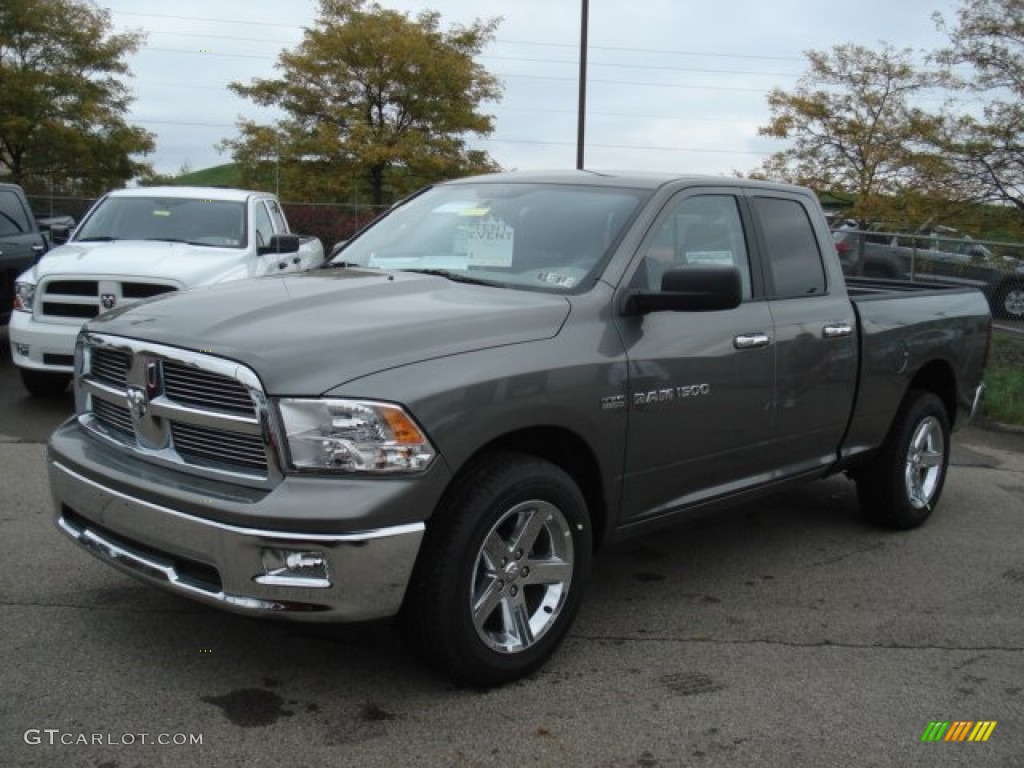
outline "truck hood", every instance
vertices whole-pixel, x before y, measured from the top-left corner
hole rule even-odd
[[[441,277],[409,273],[346,269],[251,279],[171,294],[105,314],[85,326],[88,330],[146,340],[192,350],[204,351],[243,363],[256,371],[269,395],[317,395],[349,381],[393,367],[481,349],[550,338],[558,332],[569,313],[570,305],[564,296],[457,283]]]
[[[244,250],[157,241],[123,241],[69,243],[56,248],[45,254],[31,271],[35,282],[54,276],[98,276],[173,279],[183,286],[188,287],[213,281],[242,262]]]

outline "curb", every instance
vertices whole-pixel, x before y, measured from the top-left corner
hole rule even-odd
[[[982,416],[977,416],[971,421],[971,426],[990,431],[1011,434],[1024,435],[1024,426],[1020,425],[1002,423],[990,420]]]

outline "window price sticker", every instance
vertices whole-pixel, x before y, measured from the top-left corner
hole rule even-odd
[[[514,230],[504,222],[494,217],[487,217],[468,232],[467,249],[467,258],[469,266],[496,267],[508,267],[512,265],[514,250]]]

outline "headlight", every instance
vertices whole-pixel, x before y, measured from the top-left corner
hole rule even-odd
[[[36,288],[36,284],[24,282],[16,282],[14,287],[15,289],[13,308],[20,311],[31,312]]]
[[[392,404],[358,400],[285,398],[278,401],[279,410],[284,424],[291,468],[298,470],[310,470],[370,473],[397,473],[421,471],[429,465],[436,453],[428,439],[402,407]]]

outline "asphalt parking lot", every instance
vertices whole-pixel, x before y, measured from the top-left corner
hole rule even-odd
[[[519,683],[491,691],[459,689],[417,664],[387,623],[358,627],[316,627],[263,622],[222,613],[142,585],[94,561],[60,536],[53,527],[45,479],[44,438],[72,410],[71,398],[34,402],[22,390],[9,362],[5,329],[0,329],[0,644],[0,764],[14,766],[396,766],[903,766],[1024,764],[1024,436],[971,429],[958,433],[946,493],[934,518],[919,531],[896,534],[871,529],[858,516],[852,484],[837,477],[664,534],[619,545],[599,556],[581,616],[564,646],[542,671]],[[933,721],[996,721],[988,742],[925,742],[921,736]]]

